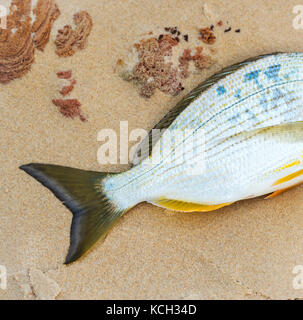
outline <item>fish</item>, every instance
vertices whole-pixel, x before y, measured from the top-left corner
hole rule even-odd
[[[209,212],[228,206],[238,201],[266,195],[271,198],[303,182],[303,53],[272,53],[252,58],[225,68],[204,81],[184,97],[149,133],[139,145],[129,170],[119,173],[97,172],[49,164],[31,163],[19,167],[38,181],[52,192],[73,214],[70,235],[70,246],[64,263],[69,264],[77,260],[91,249],[99,240],[104,238],[119,219],[132,208],[143,201],[163,208],[183,212]]]

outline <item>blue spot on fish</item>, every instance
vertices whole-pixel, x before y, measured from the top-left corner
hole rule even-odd
[[[274,100],[278,100],[283,98],[284,96],[283,92],[278,88],[275,88],[274,93],[273,91],[273,96]]]
[[[251,120],[258,121],[257,117],[256,116],[251,110],[247,109],[245,111],[248,116],[248,120]]]
[[[297,70],[292,69],[294,70],[292,70],[286,74],[283,75],[283,78],[287,80],[290,80],[290,76],[295,75],[296,71]]]
[[[266,94],[264,93],[262,93],[262,96],[260,100],[260,104],[263,108],[266,112],[268,109],[268,101],[266,97]]]
[[[245,77],[245,81],[255,80],[258,79],[259,75],[259,70],[255,71],[253,71],[246,74]]]
[[[230,121],[233,125],[237,125],[239,121],[240,115],[241,114],[237,113],[235,115],[228,119],[228,121]]]
[[[226,90],[224,86],[219,86],[217,89],[218,96],[220,96],[226,93]]]
[[[241,99],[241,89],[238,89],[235,95],[233,96],[236,98]]]
[[[265,75],[267,76],[268,80],[278,81],[279,79],[279,75],[278,75],[280,71],[281,67],[281,64],[277,64],[279,65],[273,65],[269,67],[267,71],[265,71]]]
[[[262,84],[261,86],[258,79],[259,77],[260,70],[256,70],[251,72],[250,72],[246,74],[245,75],[245,82],[250,81],[255,81],[256,85],[260,88],[263,88]]]

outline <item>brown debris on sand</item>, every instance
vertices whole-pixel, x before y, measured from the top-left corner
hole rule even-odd
[[[202,52],[203,48],[201,47],[197,47],[196,50],[196,52],[194,56],[192,56],[192,61],[193,59],[196,68],[201,70],[206,69],[208,69],[213,63],[213,62],[210,56],[206,55],[203,55]]]
[[[77,99],[53,99],[52,101],[55,106],[59,107],[59,110],[62,115],[68,118],[70,118],[74,119],[75,117],[79,117],[82,122],[83,120],[83,122],[87,120],[83,114],[82,115],[81,104]]]
[[[84,11],[80,11],[74,15],[73,19],[76,26],[74,30],[71,25],[64,26],[64,28],[59,30],[56,38],[55,43],[57,48],[56,52],[58,56],[63,57],[73,56],[76,51],[84,49],[87,45],[88,37],[91,31],[93,24],[92,19],[88,12]]]
[[[211,66],[213,62],[211,58],[209,56],[205,55],[202,54],[203,48],[201,47],[197,47],[196,49],[196,53],[193,55],[191,55],[191,49],[185,49],[182,56],[179,58],[179,62],[180,74],[182,78],[188,78],[189,74],[189,62],[192,61],[194,62],[196,68],[202,70]]]
[[[200,36],[199,39],[203,41],[203,42],[207,44],[211,44],[215,43],[216,39],[216,38],[213,31],[208,27],[204,28],[199,29]]]
[[[180,74],[181,78],[188,78],[189,74],[189,63],[192,59],[191,53],[191,49],[185,49],[182,56],[180,57],[179,58],[179,62]]]
[[[56,4],[51,0],[39,0],[36,7],[32,12],[36,15],[36,19],[32,27],[32,31],[34,34],[33,40],[36,48],[42,51],[45,47],[49,40],[51,29],[55,20],[60,16],[60,12]]]
[[[135,45],[138,55],[139,62],[134,66],[133,73],[127,80],[137,80],[142,86],[140,92],[141,95],[145,97],[149,97],[158,89],[162,92],[174,95],[180,92],[182,88],[182,84],[178,78],[178,71],[171,62],[166,62],[164,58],[172,55],[172,48],[179,43],[169,35],[164,35],[158,38],[152,38],[145,40],[141,40],[139,43]]]
[[[209,55],[202,54],[203,48],[199,46],[195,48],[194,55],[191,48],[185,48],[182,55],[180,57],[181,48],[173,49],[180,44],[184,46],[189,40],[189,34],[182,34],[177,27],[165,27],[164,30],[167,33],[161,33],[156,37],[143,39],[134,45],[133,53],[126,63],[122,59],[118,59],[115,69],[125,81],[132,81],[140,86],[140,95],[147,98],[151,97],[157,89],[167,94],[173,95],[177,95],[180,91],[184,90],[183,83],[184,79],[188,78],[190,74],[190,62],[194,64],[195,69],[200,71],[210,67],[214,62]],[[208,44],[214,43],[216,38],[212,30],[214,30],[215,26],[211,24],[211,28],[200,29],[200,36],[202,40]]]
[[[66,117],[74,119],[75,117],[79,117],[82,122],[87,121],[86,117],[82,114],[81,105],[81,103],[76,99],[54,99],[53,98],[52,103],[58,107],[61,114]],[[63,96],[69,95],[72,91],[73,90],[76,83],[76,79],[71,79],[72,75],[72,70],[69,70],[65,71],[61,71],[56,73],[56,74],[59,79],[63,79],[69,82],[69,85],[67,85],[63,86],[59,92]]]
[[[70,79],[72,75],[72,70],[67,70],[69,71],[63,71],[57,72],[57,74],[58,78],[63,79]]]
[[[31,0],[20,1],[16,0],[11,2],[10,13],[7,18],[7,29],[0,29],[0,83],[6,83],[12,80],[20,77],[29,71],[34,60],[34,45],[31,36],[31,19],[29,16],[30,12]]]
[[[77,80],[73,79],[71,80],[70,81],[70,85],[65,86],[64,85],[60,91],[60,94],[64,96],[65,96],[71,93],[74,88],[75,83],[76,85],[76,81]]]
[[[30,69],[34,61],[35,48],[42,50],[48,41],[51,28],[53,23],[60,13],[54,1],[53,0],[39,1],[35,9],[36,19],[32,26],[31,11],[32,0],[12,0],[7,19],[7,29],[0,29],[0,83],[7,83],[26,74]]]

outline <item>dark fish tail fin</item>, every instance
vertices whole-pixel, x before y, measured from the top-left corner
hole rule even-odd
[[[70,236],[70,245],[66,259],[64,264],[68,264],[78,259],[88,250],[101,238],[105,236],[117,220],[122,216],[125,211],[118,208],[107,198],[106,194],[102,188],[102,180],[109,174],[82,170],[54,165],[42,164],[29,164],[19,167],[33,177],[50,190],[73,214]]]

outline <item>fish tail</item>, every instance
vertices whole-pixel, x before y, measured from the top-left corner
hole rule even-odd
[[[70,235],[70,246],[66,257],[65,264],[73,262],[79,258],[86,252],[101,238],[105,237],[108,232],[115,223],[127,210],[120,208],[108,198],[102,186],[102,181],[111,174],[91,171],[87,171],[66,167],[54,165],[33,163],[19,167],[33,177],[52,192],[73,214]]]

